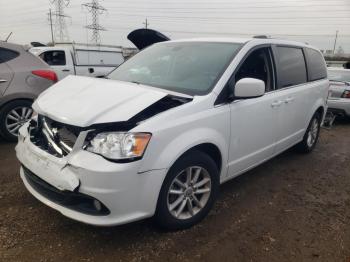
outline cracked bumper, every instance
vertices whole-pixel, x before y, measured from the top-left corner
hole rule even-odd
[[[26,177],[22,167],[20,173],[24,184],[30,193],[40,201],[70,218],[89,224],[103,226],[109,226],[123,224],[151,216],[154,214],[161,186],[167,171],[166,169],[147,171],[149,172],[138,173],[141,161],[119,164],[108,161],[97,155],[81,150],[62,158],[57,158],[40,149],[30,142],[27,131],[27,125],[24,125],[20,130],[19,142],[16,148],[17,157],[21,163],[25,167],[41,179],[59,190],[64,191],[76,192],[90,196],[100,201],[107,207],[110,212],[108,215],[101,215],[97,216],[82,213],[50,200],[38,191],[31,185]]]

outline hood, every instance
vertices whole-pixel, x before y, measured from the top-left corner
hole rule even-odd
[[[164,90],[141,85],[113,80],[74,76],[68,76],[42,93],[33,105],[34,110],[41,114],[59,122],[80,127],[86,127],[95,124],[127,121],[134,116],[169,94]]]
[[[150,29],[137,29],[128,34],[127,38],[140,50],[145,48],[155,43],[166,41],[168,41],[171,39],[157,31]]]

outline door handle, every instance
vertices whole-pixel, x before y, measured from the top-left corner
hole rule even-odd
[[[64,69],[61,71],[65,72],[69,72],[71,70],[67,69]]]
[[[282,100],[277,100],[279,101],[274,101],[271,105],[273,108],[281,106],[283,102]]]
[[[4,83],[8,81],[4,79],[0,79],[0,83]]]
[[[289,98],[285,99],[285,103],[287,103],[287,104],[292,102],[296,99],[293,97],[287,97]]]

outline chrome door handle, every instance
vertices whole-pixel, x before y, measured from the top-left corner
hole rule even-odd
[[[287,97],[289,98],[285,99],[285,103],[290,103],[294,101],[296,99],[293,97]]]
[[[278,107],[282,105],[283,101],[281,100],[277,100],[279,101],[275,101],[270,105],[274,108],[275,107]]]
[[[4,79],[0,79],[0,83],[4,83],[8,81]]]

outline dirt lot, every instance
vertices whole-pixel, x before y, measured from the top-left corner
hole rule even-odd
[[[331,130],[323,130],[316,150],[310,155],[301,155],[291,150],[242,176],[222,186],[220,197],[210,215],[200,224],[189,230],[177,232],[162,232],[155,228],[150,221],[144,221],[124,226],[109,228],[101,228],[85,225],[68,219],[40,203],[27,192],[22,184],[18,174],[19,165],[15,158],[14,144],[0,143],[0,261],[149,261],[197,260],[202,261],[350,261],[350,122],[339,123]]]

